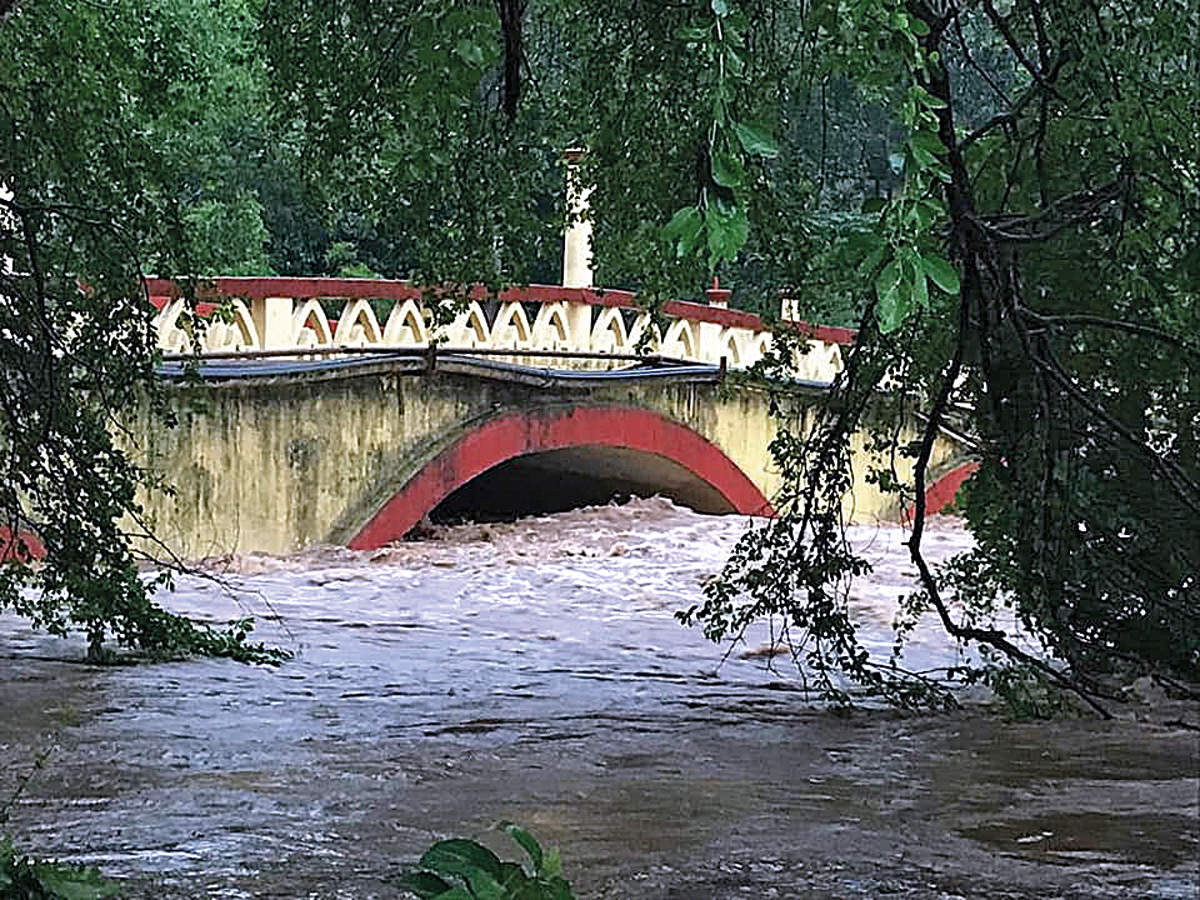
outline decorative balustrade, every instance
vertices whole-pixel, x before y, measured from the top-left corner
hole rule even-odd
[[[473,290],[453,320],[438,326],[421,292],[404,282],[360,279],[218,278],[204,285],[213,302],[198,304],[197,313],[207,319],[199,334],[201,354],[295,351],[297,356],[369,348],[404,350],[426,348],[432,338],[448,349],[512,350],[511,358],[522,362],[522,351],[594,354],[595,358],[564,358],[554,364],[598,369],[628,364],[628,360],[605,358],[627,356],[643,350],[662,357],[745,369],[760,359],[772,344],[772,333],[756,315],[725,307],[728,291],[709,290],[709,305],[678,301],[664,305],[665,330],[627,292],[553,286],[510,288],[489,301],[482,289]],[[151,278],[146,286],[158,311],[153,321],[164,353],[190,353],[193,331],[186,327],[186,305],[173,282]],[[799,379],[828,382],[841,367],[841,347],[854,339],[850,330],[791,323],[809,337],[809,350],[795,360]]]

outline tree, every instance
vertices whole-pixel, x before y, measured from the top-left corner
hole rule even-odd
[[[882,208],[867,268],[876,281],[844,380],[833,389],[830,416],[809,437],[780,446],[782,460],[802,476],[786,498],[804,542],[777,532],[746,542],[705,606],[690,612],[715,638],[733,633],[751,616],[778,612],[814,642],[808,659],[820,672],[839,667],[903,701],[910,682],[860,655],[841,602],[828,585],[859,567],[836,528],[845,457],[836,455],[849,429],[862,425],[885,375],[903,388],[889,391],[893,417],[908,403],[924,406],[925,427],[915,447],[884,446],[914,457],[912,554],[923,588],[907,605],[910,617],[932,608],[950,635],[1002,653],[1036,681],[1076,689],[1087,699],[1110,692],[1110,675],[1200,676],[1200,607],[1196,606],[1200,539],[1192,524],[1200,504],[1196,442],[1200,405],[1196,243],[1200,166],[1191,152],[1200,124],[1194,97],[1200,12],[1186,2],[1136,8],[1122,3],[1016,2],[1003,9],[983,0],[970,4],[828,4],[815,11],[816,41],[833,22],[852,22],[852,43],[835,39],[831,65],[846,72],[874,52],[904,84],[898,115],[908,129],[903,190]],[[933,439],[946,423],[967,433],[982,463],[962,502],[979,548],[936,573],[923,556],[924,493]],[[993,621],[1002,606],[1012,606],[1021,625],[1042,640],[1060,665],[1029,655]],[[763,580],[784,568],[800,598]],[[993,97],[981,110],[963,100],[984,91]],[[1027,685],[1007,671],[995,683]]]
[[[212,256],[203,225],[224,213],[188,188],[190,164],[202,144],[215,145],[205,128],[232,90],[222,79],[229,67],[213,65],[230,46],[217,10],[186,4],[121,2],[100,7],[50,3],[5,5],[0,30],[0,180],[7,188],[0,202],[0,352],[0,538],[0,604],[58,635],[79,627],[87,634],[89,659],[104,658],[108,639],[160,656],[196,651],[246,658],[272,659],[272,654],[245,644],[249,621],[216,632],[163,610],[151,597],[154,587],[170,582],[169,572],[143,580],[132,539],[153,539],[142,524],[138,491],[164,489],[158,477],[135,464],[117,441],[124,433],[123,415],[143,403],[168,424],[171,418],[154,368],[158,353],[143,282],[147,266],[186,275],[229,260]],[[31,533],[45,546],[45,561],[33,560]],[[230,208],[253,218],[253,208],[237,197]]]

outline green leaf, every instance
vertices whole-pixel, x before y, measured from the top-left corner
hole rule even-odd
[[[920,147],[916,146],[910,142],[910,149],[912,157],[919,165],[923,169],[931,168],[938,164],[937,157]]]
[[[869,276],[883,260],[886,254],[888,249],[886,245],[881,245],[872,250],[864,259],[858,268],[859,273],[865,276]]]
[[[932,223],[934,214],[939,211],[937,206],[927,201],[922,200],[917,203],[914,208],[914,214],[919,228],[923,231],[927,230]]]
[[[465,875],[472,896],[479,900],[505,900],[507,893],[504,887],[500,882],[499,875],[494,876],[482,870],[474,869]]]
[[[948,168],[939,162],[936,162],[928,167],[928,171],[944,183],[950,183],[952,180],[952,176]]]
[[[465,839],[450,839],[437,842],[424,853],[419,862],[422,867],[438,873],[466,877],[472,872],[482,871],[498,879],[501,873],[500,861],[494,853],[477,842]]]
[[[484,53],[482,48],[478,45],[466,38],[460,38],[456,45],[456,51],[460,58],[469,64],[477,68],[482,68],[484,61]]]
[[[511,821],[502,821],[497,828],[507,834],[527,853],[534,865],[534,870],[540,874],[543,862],[543,852],[541,846],[532,834]],[[697,219],[699,216],[698,210],[694,210],[697,214]]]
[[[923,270],[941,290],[953,296],[958,294],[960,289],[960,282],[958,274],[954,267],[947,261],[939,256],[922,256],[920,262]]]
[[[702,223],[702,216],[700,210],[694,206],[688,206],[678,210],[667,224],[662,228],[661,235],[664,240],[671,241],[676,239],[692,230],[699,227]],[[500,823],[502,829],[508,823]]]
[[[720,127],[724,127],[726,120],[726,109],[724,101],[720,95],[714,96],[713,107],[713,119]]]
[[[708,234],[708,245],[710,253],[710,266],[714,266],[719,260],[731,260],[736,258],[738,252],[745,243],[748,235],[748,222],[745,209],[735,206],[729,214],[724,214],[716,203],[711,203],[708,208],[705,222]]]
[[[717,152],[712,159],[712,178],[719,185],[730,188],[737,188],[743,185],[745,177],[744,167],[738,156],[724,152]]]
[[[505,889],[511,893],[529,882],[529,876],[521,865],[517,863],[506,861],[501,862],[501,876],[500,880]]]
[[[557,880],[561,881],[562,867],[560,855],[557,848],[553,848],[545,853],[542,867],[540,872],[541,876],[552,881]]]
[[[737,212],[739,208],[738,200],[735,194],[729,191],[717,191],[712,195],[710,205],[715,207],[716,214],[722,217],[728,218],[734,216]]]
[[[744,70],[744,63],[742,57],[732,49],[726,47],[725,54],[726,65],[730,73],[735,77],[740,77]]]
[[[773,159],[779,156],[779,147],[768,129],[761,125],[753,123],[734,122],[733,129],[738,139],[746,153],[769,159]]]
[[[862,213],[878,213],[885,207],[887,200],[880,197],[874,197],[865,199],[861,206]]]
[[[103,878],[96,869],[73,869],[53,863],[39,863],[34,868],[35,876],[43,889],[60,900],[100,900],[104,898],[117,896],[120,891],[119,886]]]
[[[901,266],[899,260],[893,259],[885,266],[876,279],[876,293],[881,300],[884,295],[895,291],[901,277]]]
[[[877,311],[877,315],[881,332],[886,334],[897,330],[908,316],[912,309],[911,293],[902,291],[897,287],[885,294],[880,296]]]
[[[399,880],[402,888],[416,895],[423,900],[431,900],[440,896],[450,889],[451,885],[433,873],[420,871],[411,871],[403,874]]]
[[[730,14],[730,6],[728,0],[711,0],[711,8],[716,16],[723,18]]]
[[[914,133],[910,139],[911,143],[914,148],[919,148],[932,155],[942,155],[947,153],[947,149],[936,133],[929,131],[922,130]]]
[[[925,272],[918,269],[914,269],[913,276],[913,282],[912,301],[915,306],[921,308],[928,308],[929,304],[928,290]]]
[[[682,258],[692,251],[698,243],[704,223],[704,219],[700,209],[694,206],[690,206],[679,210],[662,229],[662,238],[666,241],[675,245],[677,258]]]
[[[697,26],[684,26],[679,29],[676,36],[681,40],[688,42],[703,42],[708,39],[710,32],[708,28]]]
[[[915,100],[928,109],[938,109],[946,107],[947,104],[942,100],[936,97],[919,85],[913,85],[910,91]]]

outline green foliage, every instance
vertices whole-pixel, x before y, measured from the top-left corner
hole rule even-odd
[[[709,270],[714,269],[719,262],[735,260],[747,240],[749,229],[746,189],[748,185],[747,158],[773,159],[779,156],[779,146],[763,124],[736,121],[733,117],[739,83],[744,80],[745,33],[749,23],[728,1],[713,0],[711,26],[690,25],[680,29],[679,35],[689,49],[707,59],[714,75],[711,87],[712,115],[704,158],[708,161],[707,183],[701,183],[699,203],[679,210],[663,229],[663,239],[675,248],[676,256],[681,258],[707,247]]]
[[[328,241],[354,243],[364,268],[425,283],[549,279],[558,268],[563,216],[562,170],[554,162],[569,141],[552,142],[508,123],[500,102],[501,87],[493,72],[502,51],[495,3],[438,4],[411,0],[333,6],[301,0],[283,0],[265,8],[259,34],[276,102],[273,122],[296,152],[297,168],[307,174],[303,193],[313,202],[309,213],[329,224]],[[319,270],[337,273],[338,267],[316,260]]]
[[[269,235],[262,220],[262,206],[254,195],[243,190],[234,192],[232,198],[204,200],[191,205],[184,214],[184,222],[191,238],[194,257],[206,260],[205,269],[212,273],[230,276],[265,274],[271,270],[264,251]]]
[[[355,278],[377,278],[380,276],[358,259],[357,250],[354,243],[349,241],[338,241],[330,245],[325,256],[326,265],[336,277]]]
[[[99,900],[120,895],[119,885],[105,879],[94,868],[71,866],[53,862],[35,860],[16,851],[10,839],[6,837],[0,840],[0,898],[7,900]]]
[[[0,567],[0,610],[13,610],[54,634],[83,630],[92,660],[107,659],[110,639],[157,657],[203,652],[264,661],[278,656],[246,643],[247,621],[219,633],[168,613],[151,600],[152,589],[169,584],[167,577],[141,577],[130,541],[147,537],[138,494],[162,488],[155,477],[132,462],[122,447],[137,437],[122,431],[139,410],[171,424],[154,367],[158,354],[142,278],[148,266],[179,274],[251,260],[263,233],[253,199],[239,194],[222,205],[188,189],[192,164],[211,168],[206,156],[223,144],[215,124],[228,110],[240,84],[228,65],[239,32],[223,15],[246,7],[124,0],[101,7],[50,3],[19,4],[0,21],[0,187],[0,282],[0,534],[36,534],[47,551],[45,562],[35,562],[21,540]],[[259,236],[239,245],[229,235],[248,231]]]
[[[964,670],[962,676],[965,684],[978,683],[986,685],[1000,698],[1008,715],[1017,720],[1050,719],[1065,716],[1078,708],[1062,685],[1047,676],[1045,672],[1027,664],[1005,660],[1004,664]]]
[[[424,900],[533,900],[572,900],[573,896],[568,882],[562,878],[561,865],[557,851],[544,851],[532,834],[511,822],[502,822],[497,828],[510,836],[526,854],[528,865],[500,860],[492,851],[475,841],[464,839],[450,839],[437,842],[424,853],[416,867],[405,874],[401,880],[402,888]]]
[[[908,135],[893,165],[904,181],[893,196],[864,204],[863,214],[879,218],[839,246],[870,286],[858,285],[861,330],[844,372],[815,421],[784,421],[773,450],[785,483],[776,505],[784,517],[743,542],[704,603],[684,614],[716,639],[736,638],[756,616],[777,616],[826,697],[846,699],[838,674],[897,701],[945,702],[919,675],[867,657],[855,643],[845,580],[863,565],[840,535],[850,433],[864,427],[891,461],[872,477],[916,505],[916,525],[909,546],[923,584],[905,615],[935,614],[953,637],[994,651],[981,677],[1016,704],[1042,715],[1063,688],[1094,696],[1109,680],[1153,671],[1200,679],[1200,608],[1196,595],[1200,548],[1193,523],[1200,508],[1197,282],[1194,276],[1200,175],[1192,148],[1200,129],[1196,108],[1183,106],[1200,74],[1194,34],[1200,25],[1194,5],[1167,3],[1130,22],[1117,5],[1020,2],[950,10],[940,19],[922,5],[835,2],[815,4],[806,25],[820,64],[890,107]],[[959,500],[979,549],[932,571],[922,555],[923,501],[934,438],[945,425],[964,438],[983,465]],[[1053,655],[1029,654],[1000,626],[1007,608]],[[907,457],[916,465],[912,481],[898,477],[893,461]],[[917,427],[917,441],[901,436],[904,421]]]

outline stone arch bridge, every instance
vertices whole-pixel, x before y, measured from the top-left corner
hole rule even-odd
[[[430,513],[544,511],[626,495],[662,493],[703,512],[769,515],[778,480],[766,449],[775,431],[763,390],[727,374],[752,364],[771,348],[772,334],[756,316],[727,308],[728,291],[708,291],[709,304],[673,302],[656,321],[625,292],[538,286],[507,291],[489,299],[481,290],[469,292],[436,327],[431,298],[402,283],[357,279],[219,279],[205,287],[215,295],[199,311],[209,322],[199,333],[188,326],[185,305],[170,282],[149,281],[166,376],[180,421],[176,429],[146,426],[139,459],[175,483],[176,496],[146,498],[148,521],[175,552],[190,558],[248,551],[287,553],[318,542],[370,549],[401,538]],[[808,337],[809,350],[796,360],[795,412],[799,416],[835,375],[852,332],[791,323]],[[853,519],[894,518],[899,514],[860,475],[847,506]],[[963,475],[958,450],[948,440],[936,450],[937,473],[948,477],[930,499],[951,497]],[[180,377],[194,341],[200,345],[202,388]]]

